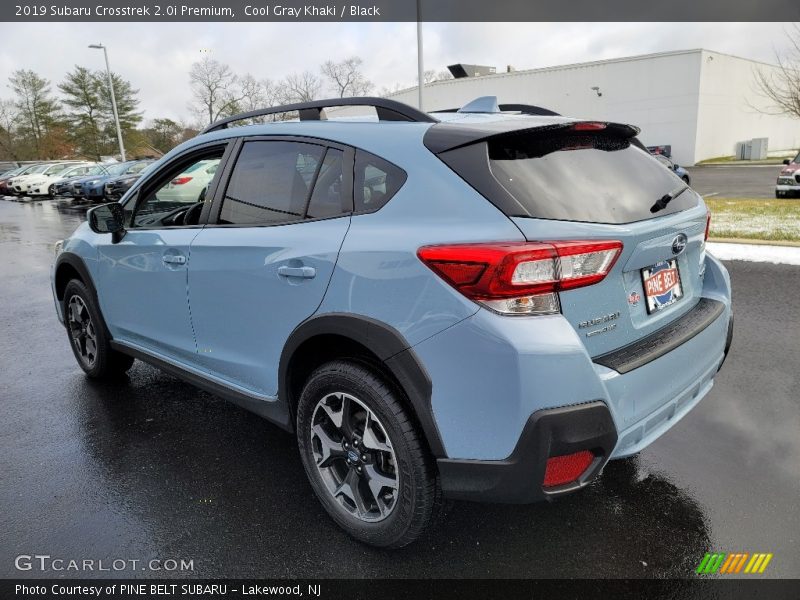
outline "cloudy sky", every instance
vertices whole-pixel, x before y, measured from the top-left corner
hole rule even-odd
[[[75,65],[102,68],[102,53],[85,47],[90,43],[107,44],[112,68],[139,89],[144,118],[167,117],[179,120],[190,119],[188,73],[191,64],[202,57],[201,49],[207,49],[215,59],[230,64],[239,74],[250,73],[257,78],[279,79],[292,72],[318,69],[319,64],[329,59],[338,60],[354,54],[363,57],[365,74],[376,84],[376,88],[414,85],[416,78],[416,25],[412,23],[177,23],[105,23],[101,24],[25,23],[5,28],[0,53],[0,98],[12,95],[5,80],[15,69],[30,68],[56,84]],[[517,70],[663,51],[703,48],[768,62],[787,48],[786,23],[426,23],[423,30],[425,68],[440,70],[456,62],[484,64],[503,68],[510,63]]]

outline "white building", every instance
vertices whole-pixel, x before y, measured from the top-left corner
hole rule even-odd
[[[755,75],[758,70],[775,71],[777,66],[701,49],[661,53],[434,82],[424,87],[424,108],[428,111],[458,107],[479,96],[496,95],[500,103],[521,103],[538,105],[568,116],[628,123],[641,127],[641,140],[648,146],[671,145],[673,159],[680,164],[690,165],[709,158],[736,155],[738,144],[754,138],[768,138],[769,153],[800,148],[800,120],[759,112],[770,106],[756,88]],[[417,91],[416,87],[394,93],[389,97],[417,106]]]

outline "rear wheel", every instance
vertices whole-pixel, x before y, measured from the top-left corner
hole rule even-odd
[[[110,338],[105,332],[99,312],[89,291],[81,281],[73,280],[67,284],[64,295],[64,315],[71,346],[77,362],[90,378],[101,378],[117,376],[125,372],[132,366],[134,358],[111,349]]]
[[[321,366],[309,377],[299,400],[297,414],[298,443],[304,467],[315,493],[333,520],[353,537],[374,546],[395,548],[404,546],[415,540],[441,511],[441,492],[435,466],[397,392],[375,371],[361,364],[347,361],[334,361]]]

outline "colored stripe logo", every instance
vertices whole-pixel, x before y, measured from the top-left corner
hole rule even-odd
[[[725,574],[734,574],[738,573],[753,574],[757,574],[764,573],[767,566],[773,557],[773,553],[706,553],[696,570],[696,574],[712,574],[716,573]]]

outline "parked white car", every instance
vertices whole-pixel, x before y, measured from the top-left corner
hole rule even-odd
[[[83,163],[75,161],[67,162],[43,164],[32,171],[28,174],[15,177],[10,183],[12,189],[15,194],[26,194],[28,190],[28,184],[34,181],[38,181],[44,178],[52,178],[60,174],[69,168]]]
[[[202,201],[205,196],[205,190],[212,179],[219,163],[219,159],[199,161],[173,179],[158,191],[158,200],[163,201],[189,203]]]
[[[66,180],[71,178],[100,173],[102,167],[96,163],[87,162],[70,166],[59,173],[52,175],[48,175],[43,173],[32,176],[30,180],[26,182],[27,188],[27,195],[31,196],[48,195],[52,197],[55,196],[56,186]]]

